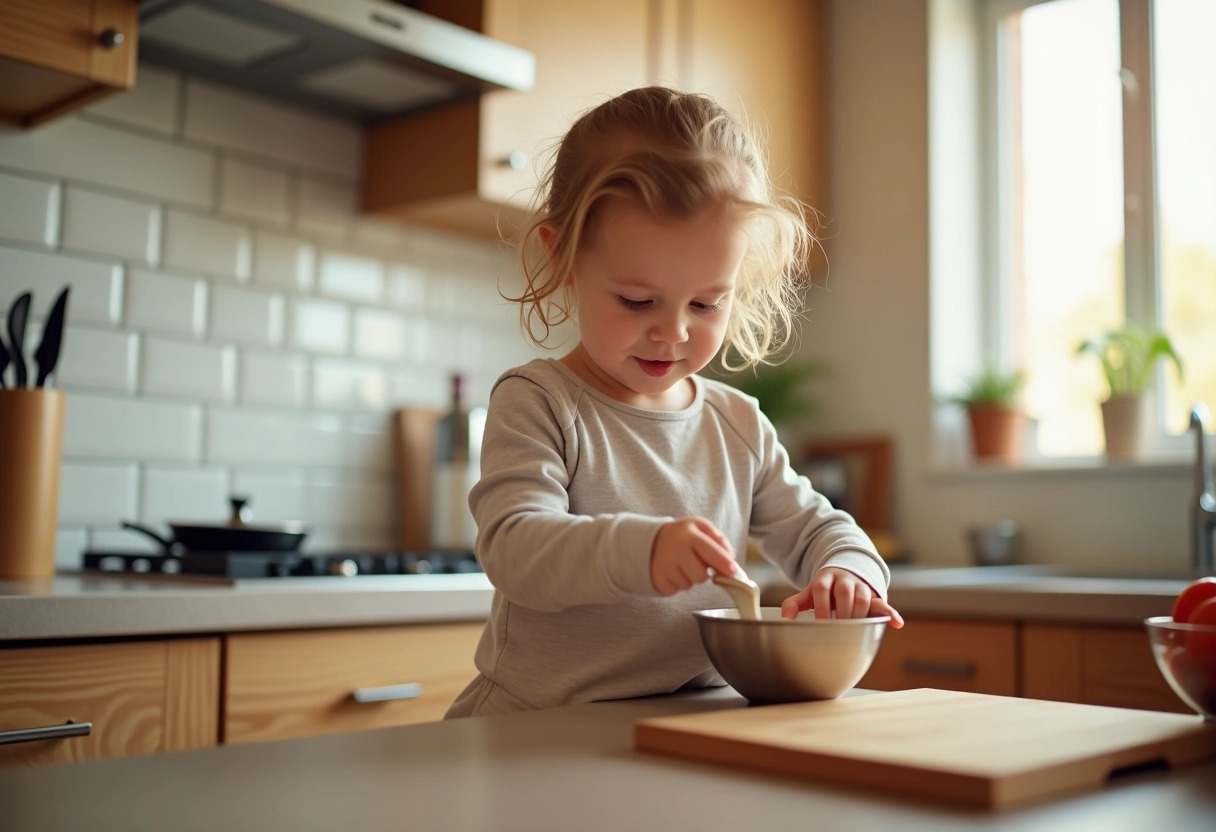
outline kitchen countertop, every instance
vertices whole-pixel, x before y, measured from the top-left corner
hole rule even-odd
[[[494,589],[482,573],[422,575],[290,578],[240,582],[236,585],[176,577],[126,577],[67,572],[49,581],[0,581],[0,645],[7,641],[186,634],[319,627],[362,626],[485,619],[489,611]],[[957,568],[893,568],[890,598],[905,618],[928,617],[1009,619],[1137,626],[1147,617],[1168,614],[1187,578],[1147,576],[1108,577],[1080,574],[1049,566]],[[785,595],[780,574],[768,564],[748,564],[749,573],[765,588],[763,603],[775,606]]]
[[[0,645],[6,641],[69,638],[161,635],[283,629],[422,623],[486,619],[494,590],[483,573],[267,579],[238,585],[178,578],[127,578],[80,574],[64,574],[48,581],[0,581]]]
[[[982,829],[1006,832],[1100,829],[1207,831],[1216,812],[1216,763],[1123,776],[1101,790],[1001,814],[962,809],[635,751],[631,728],[638,718],[744,706],[744,701],[727,688],[693,694],[588,704],[543,711],[456,720],[365,732],[43,768],[0,770],[0,814],[12,832],[74,830],[307,830],[578,830],[617,832],[624,830],[897,829],[906,832]]]

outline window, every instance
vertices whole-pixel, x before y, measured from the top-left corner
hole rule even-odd
[[[989,170],[986,204],[991,212],[984,258],[991,276],[984,295],[986,351],[1026,370],[1025,405],[1038,422],[1038,452],[1051,457],[1101,454],[1103,443],[1098,403],[1106,394],[1097,361],[1073,357],[1079,342],[1125,322],[1167,331],[1186,365],[1183,381],[1163,362],[1156,373],[1156,447],[1167,446],[1186,430],[1191,402],[1204,401],[1216,410],[1216,49],[1216,3],[1211,0],[989,0],[985,6],[988,125],[984,154]]]

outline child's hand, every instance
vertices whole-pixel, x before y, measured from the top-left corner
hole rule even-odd
[[[891,616],[890,627],[901,628],[904,622],[901,615],[874,592],[866,582],[848,570],[834,567],[825,567],[817,572],[809,586],[784,601],[781,608],[783,618],[794,619],[799,612],[813,608],[817,619],[831,618],[831,612],[835,609],[837,618],[857,618],[887,615]]]
[[[662,596],[669,596],[709,579],[709,570],[728,575],[734,575],[738,569],[729,540],[708,520],[698,517],[684,517],[663,524],[656,536],[651,555],[650,577],[655,588]]]

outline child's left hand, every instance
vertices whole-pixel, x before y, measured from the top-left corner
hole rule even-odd
[[[782,618],[793,619],[802,611],[813,609],[817,618],[823,619],[830,618],[834,609],[837,618],[857,618],[887,615],[891,616],[890,627],[901,628],[904,622],[901,615],[885,601],[862,579],[850,571],[835,567],[826,567],[818,571],[809,586],[782,602]]]

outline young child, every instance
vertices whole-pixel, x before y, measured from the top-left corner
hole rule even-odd
[[[692,611],[732,605],[724,591],[707,581],[713,572],[732,574],[750,535],[801,590],[783,602],[784,618],[812,608],[816,617],[889,615],[897,628],[903,620],[884,600],[890,574],[865,533],[793,470],[772,426],[753,400],[731,387],[696,375],[725,347],[724,364],[753,367],[786,343],[800,298],[793,280],[810,239],[799,206],[772,198],[762,154],[742,126],[708,97],[654,87],[629,91],[583,114],[565,134],[545,183],[538,216],[522,237],[521,257],[527,288],[518,298],[523,326],[538,345],[567,318],[576,321],[581,341],[562,359],[539,359],[502,374],[492,390],[482,447],[480,479],[468,499],[478,527],[476,555],[496,590],[488,623],[475,655],[479,674],[452,705],[447,717],[499,713],[725,684],[705,655]]]

